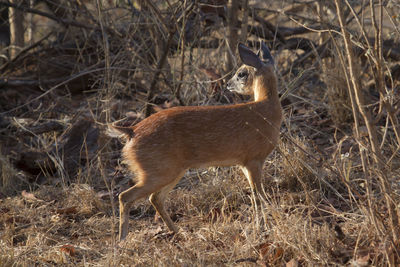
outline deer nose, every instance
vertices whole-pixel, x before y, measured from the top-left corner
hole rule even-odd
[[[233,84],[232,80],[229,80],[227,84],[227,89],[230,90],[233,88]]]

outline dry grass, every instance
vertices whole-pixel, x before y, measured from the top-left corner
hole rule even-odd
[[[90,186],[83,184],[66,187],[42,186],[33,194],[13,197],[1,200],[1,255],[10,255],[1,259],[4,267],[11,262],[26,266],[38,264],[73,264],[82,265],[89,264],[98,266],[111,265],[115,266],[126,265],[146,266],[151,265],[194,265],[198,266],[213,265],[248,265],[264,263],[274,265],[295,259],[306,265],[317,265],[342,264],[366,255],[370,255],[370,263],[378,264],[384,260],[385,240],[370,230],[375,227],[368,219],[368,214],[362,202],[343,201],[340,197],[345,197],[345,193],[338,195],[328,190],[312,188],[313,183],[305,190],[281,188],[277,185],[266,188],[268,197],[263,210],[266,220],[260,219],[258,228],[251,202],[251,194],[243,176],[234,169],[210,170],[202,175],[199,183],[197,176],[186,177],[170,195],[167,205],[174,218],[183,231],[176,235],[170,235],[161,221],[154,221],[154,212],[147,201],[138,204],[131,214],[131,232],[123,243],[116,243],[117,225],[118,219],[113,213],[110,201],[102,200]]]
[[[369,262],[376,265],[385,260],[386,240],[372,231],[374,224],[370,221],[364,200],[352,200],[344,188],[338,187],[334,177],[318,177],[327,180],[335,190],[320,182],[316,183],[315,178],[299,164],[302,152],[297,151],[288,158],[294,161],[289,164],[284,160],[271,162],[268,169],[277,169],[277,176],[296,181],[282,185],[271,182],[266,189],[267,200],[263,205],[264,218],[257,222],[251,202],[251,193],[243,176],[236,168],[202,170],[188,174],[170,195],[167,206],[182,230],[178,235],[170,235],[161,221],[154,221],[154,212],[147,200],[139,203],[131,213],[131,232],[123,243],[116,243],[118,218],[112,213],[117,209],[109,199],[104,200],[87,184],[77,184],[66,187],[42,186],[31,195],[27,193],[1,200],[1,255],[8,255],[0,260],[4,267],[13,262],[25,266],[38,264],[111,265],[161,266],[180,265],[246,265],[263,264],[278,265],[293,259],[307,266],[317,265],[344,264],[369,255]]]

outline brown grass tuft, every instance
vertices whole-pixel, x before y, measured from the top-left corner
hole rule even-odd
[[[289,190],[293,192],[302,191],[309,191],[315,189],[319,189],[320,185],[320,180],[316,177],[314,169],[312,171],[313,166],[309,164],[309,158],[310,158],[308,154],[312,153],[304,145],[308,142],[303,138],[295,138],[293,141],[298,145],[294,146],[292,143],[286,142],[280,142],[278,148],[281,155],[282,159],[280,163],[280,170],[279,177],[281,177],[279,183],[282,188]]]

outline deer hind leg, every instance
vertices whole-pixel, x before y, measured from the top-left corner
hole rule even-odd
[[[164,202],[167,195],[175,186],[179,181],[183,175],[185,173],[183,172],[171,183],[167,185],[160,190],[151,194],[149,198],[149,200],[160,216],[169,229],[171,231],[175,233],[179,232],[179,228],[175,226],[175,225],[168,214],[165,209]]]
[[[128,233],[129,221],[129,214],[132,204],[136,201],[149,195],[159,188],[154,188],[154,184],[148,183],[140,183],[126,190],[119,195],[120,214],[119,237],[119,241],[124,240]]]

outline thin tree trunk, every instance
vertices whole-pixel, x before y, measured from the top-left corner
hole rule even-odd
[[[24,32],[23,21],[24,19],[23,12],[14,8],[9,8],[9,13],[10,35],[10,58],[13,59],[17,54],[24,46]],[[8,0],[13,4],[21,4],[23,0]]]
[[[248,18],[249,14],[248,9],[248,0],[243,0],[242,3],[242,15],[243,13],[241,29],[240,41],[245,43],[247,39],[248,29]]]
[[[238,32],[236,27],[238,22],[238,18],[239,2],[238,0],[229,0],[228,5],[228,19],[227,48],[225,54],[225,63],[224,72],[228,72],[232,70],[235,64],[235,54],[236,48],[238,41]]]
[[[34,43],[34,39],[33,34],[34,33],[33,14],[31,13],[27,13],[26,18],[27,16],[27,43],[28,45],[32,45]],[[29,8],[33,9],[34,7],[34,0],[29,0]]]

